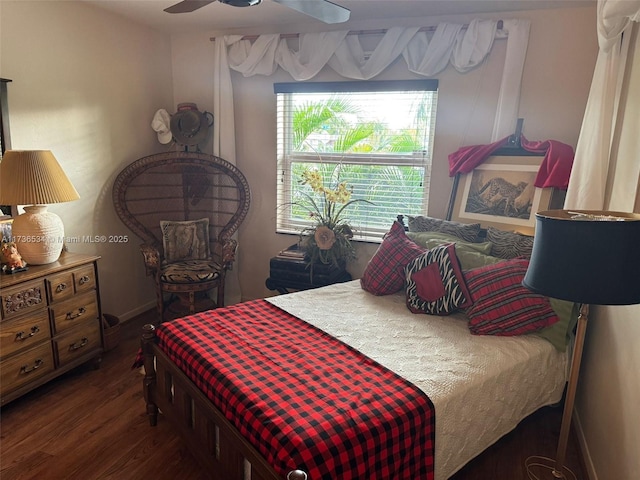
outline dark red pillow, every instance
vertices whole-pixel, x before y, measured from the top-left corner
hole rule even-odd
[[[377,295],[386,295],[395,293],[404,288],[404,268],[409,262],[426,251],[423,247],[419,246],[407,237],[403,225],[396,221],[384,238],[382,243],[368,264],[361,279],[361,287],[368,292]]]
[[[464,275],[473,303],[465,311],[469,319],[469,328],[471,333],[481,335],[491,335],[514,336],[534,332],[558,322],[558,318],[547,297],[534,293],[521,285],[528,266],[528,259],[517,258],[474,269],[465,271]]]

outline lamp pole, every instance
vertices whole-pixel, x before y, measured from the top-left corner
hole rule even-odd
[[[572,357],[569,380],[567,388],[558,446],[554,468],[552,473],[555,478],[563,479],[567,478],[563,470],[565,470],[564,464],[565,460],[575,399],[586,330],[588,320],[589,308],[589,304],[581,304],[576,332],[576,337]]]

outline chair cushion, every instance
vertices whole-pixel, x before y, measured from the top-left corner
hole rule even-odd
[[[187,260],[206,260],[210,258],[209,237],[209,218],[201,218],[201,219],[189,221],[161,221],[160,225],[162,233],[162,237],[164,254],[164,259],[166,263],[180,262]]]
[[[189,260],[181,262],[174,262],[163,267],[160,274],[162,282],[169,283],[196,283],[214,280],[220,276],[221,267],[216,262],[204,260]]]

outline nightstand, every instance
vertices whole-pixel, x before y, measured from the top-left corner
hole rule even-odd
[[[336,283],[346,282],[352,280],[351,274],[343,267],[338,267],[317,263],[313,265],[313,276],[305,258],[303,252],[295,244],[270,259],[270,274],[265,283],[268,289],[277,291],[282,294],[286,294],[291,290],[304,290],[316,288]]]

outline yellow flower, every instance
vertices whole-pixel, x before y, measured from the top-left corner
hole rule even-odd
[[[336,201],[339,203],[347,203],[351,197],[352,191],[348,189],[345,182],[341,182],[340,184],[339,182],[336,192]]]
[[[326,201],[331,203],[335,203],[338,201],[337,192],[330,189],[325,188],[323,191]]]
[[[335,233],[331,229],[326,226],[320,226],[315,229],[314,237],[317,245],[320,250],[329,250],[333,246],[336,241]]]
[[[321,192],[324,188],[323,183],[323,179],[319,171],[315,170],[305,170],[302,174],[302,184],[309,184],[314,192]]]

